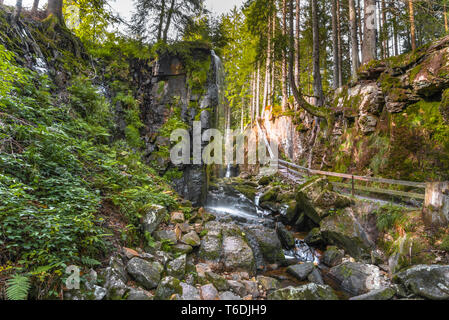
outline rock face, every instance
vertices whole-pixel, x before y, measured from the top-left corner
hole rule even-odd
[[[423,298],[435,300],[449,300],[449,266],[435,265],[419,265],[411,268],[394,276],[393,281],[401,285],[407,292]]]
[[[340,283],[343,289],[354,296],[364,294],[372,290],[381,289],[387,285],[387,281],[381,274],[380,270],[377,266],[359,263],[346,262],[330,269],[329,274]]]
[[[164,268],[160,263],[156,262],[149,262],[145,260],[135,257],[128,262],[127,266],[127,270],[130,275],[140,284],[145,288],[149,290],[153,289],[157,287],[161,278],[161,274]]]
[[[148,234],[152,234],[157,228],[164,218],[167,213],[166,209],[164,207],[157,205],[152,205],[147,211],[145,215],[142,220],[142,226],[144,231],[150,233]]]
[[[423,213],[423,218],[426,225],[433,228],[444,227],[448,226],[449,220],[449,182],[435,182],[431,183],[427,183],[426,188],[426,192]]]
[[[223,262],[226,270],[231,271],[248,271],[251,273],[255,273],[255,261],[253,252],[249,246],[241,237],[233,236],[226,236],[223,240]]]
[[[320,285],[312,283],[298,287],[289,287],[282,289],[277,290],[273,292],[268,295],[268,300],[339,300],[332,288],[326,285]]]
[[[275,230],[270,229],[259,226],[251,226],[246,229],[250,243],[250,244],[254,252],[259,252],[263,261],[262,265],[271,264],[285,264],[285,258],[282,247],[281,243]]]

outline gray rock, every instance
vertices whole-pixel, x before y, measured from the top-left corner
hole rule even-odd
[[[181,300],[190,300],[188,301],[197,300],[201,300],[200,294],[198,289],[195,287],[186,283],[181,282],[180,284],[182,288],[182,291]]]
[[[145,291],[140,289],[136,289],[132,288],[129,292],[127,298],[127,300],[142,301],[151,300],[151,297]]]
[[[179,294],[177,295],[182,295],[183,291],[183,289],[179,280],[170,276],[169,276],[162,279],[157,287],[154,299],[157,300],[168,300],[174,295]]]
[[[395,289],[388,287],[387,287],[379,289],[373,290],[365,294],[358,296],[350,298],[349,300],[389,300],[393,298],[396,293]]]
[[[314,268],[312,272],[307,276],[307,280],[313,283],[324,285],[325,284],[321,275],[320,271],[316,268]]]
[[[168,276],[172,276],[179,279],[183,279],[185,275],[186,269],[186,256],[185,254],[167,263],[166,270],[166,272]]]
[[[128,262],[127,266],[127,270],[130,275],[140,284],[145,288],[149,290],[153,289],[157,287],[159,282],[164,268],[160,263],[156,262],[149,262],[139,258],[135,257]]]
[[[242,300],[240,296],[236,295],[233,292],[227,291],[224,292],[219,294],[220,301],[221,300],[227,301],[236,300]]]
[[[263,289],[269,292],[280,288],[280,284],[279,281],[273,278],[264,276],[257,276],[257,278],[256,278],[260,286],[262,286]]]
[[[158,241],[169,241],[174,244],[178,241],[177,240],[176,233],[172,230],[159,230],[154,232],[154,238]]]
[[[380,270],[377,266],[359,263],[346,262],[330,269],[329,274],[338,281],[345,291],[354,296],[364,294],[372,290],[380,289],[388,285],[387,281],[383,275],[382,277]]]
[[[219,298],[219,294],[216,288],[211,284],[206,284],[208,285],[204,285],[200,288],[201,296],[202,300],[218,300]]]
[[[217,236],[210,235],[206,235],[201,241],[200,249],[198,255],[200,259],[208,261],[212,261],[217,260],[220,258],[222,249],[222,244],[221,239]]]
[[[227,280],[223,277],[213,272],[207,271],[209,272],[205,272],[205,274],[207,281],[208,281],[214,285],[214,287],[220,291],[225,291],[229,289],[229,285]]]
[[[449,266],[445,265],[417,265],[407,270],[394,275],[393,280],[394,282],[399,284],[409,292],[424,298],[434,300],[449,300]]]
[[[248,239],[250,239],[250,244],[254,252],[260,252],[262,258],[265,264],[276,264],[274,263],[282,264],[286,263],[285,256],[283,251],[281,242],[278,237],[276,231],[264,227],[259,225],[254,225],[246,228],[248,235]]]
[[[195,231],[192,231],[186,234],[182,237],[182,241],[183,243],[191,246],[194,247],[200,246],[201,241],[198,235]]]
[[[243,297],[247,295],[247,291],[245,285],[238,281],[232,280],[228,280],[228,285],[231,291],[240,296]]]
[[[152,234],[157,228],[163,220],[164,219],[166,214],[167,214],[167,210],[163,207],[158,205],[151,205],[147,210],[147,211],[142,220],[142,226],[144,231],[149,233]]]
[[[315,267],[313,263],[309,262],[310,263],[299,264],[290,266],[287,268],[287,272],[295,277],[301,281],[303,281],[308,278],[307,277],[314,269]]]
[[[223,240],[223,262],[225,267],[227,271],[246,271],[251,274],[255,274],[255,261],[254,257],[253,252],[243,238],[236,236],[226,236]]]
[[[177,253],[188,254],[192,252],[193,250],[192,246],[180,243],[178,243],[172,247],[173,252]]]
[[[105,288],[101,287],[97,285],[93,285],[93,292],[94,300],[103,300],[106,296],[108,292],[109,291]]]
[[[281,243],[285,248],[290,249],[294,247],[295,245],[295,239],[292,233],[286,229],[286,227],[281,222],[277,222],[279,223],[276,223],[276,228],[277,234],[281,242]]]
[[[341,263],[344,256],[344,251],[340,250],[336,247],[334,246],[330,246],[332,247],[328,247],[328,248],[325,252],[322,259],[323,263],[330,267],[333,267]]]
[[[261,295],[260,294],[258,287],[258,283],[254,281],[248,280],[243,280],[242,282],[245,286],[247,293],[247,294],[252,295],[253,298],[257,298]]]
[[[292,287],[292,286],[282,289],[277,290],[273,292],[268,295],[268,300],[339,300],[332,288],[326,285],[322,285],[311,283],[298,287]]]

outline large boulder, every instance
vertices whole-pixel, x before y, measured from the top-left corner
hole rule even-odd
[[[394,276],[393,281],[401,286],[410,293],[427,299],[436,300],[449,300],[449,266],[445,265],[418,265],[399,273]]]
[[[183,279],[185,275],[186,271],[186,256],[185,254],[167,263],[166,269],[166,273],[168,276],[172,276],[179,279]]]
[[[201,300],[200,294],[198,289],[195,287],[189,284],[182,282],[181,281],[180,285],[182,288],[182,294],[180,298],[182,300],[190,300],[188,301],[195,300]]]
[[[339,249],[338,248],[334,246],[329,246],[331,247],[328,247],[324,254],[322,259],[323,263],[329,267],[333,267],[338,265],[341,263],[344,256],[344,251]]]
[[[212,261],[217,260],[220,258],[222,249],[222,242],[220,237],[212,235],[207,235],[202,238],[198,255],[200,259],[204,260],[208,260]]]
[[[130,275],[141,285],[146,289],[149,290],[156,288],[161,278],[161,273],[163,272],[164,268],[160,263],[156,262],[149,262],[140,258],[135,257],[128,262],[127,266],[127,270]]]
[[[355,216],[352,208],[346,208],[335,213],[325,218],[321,223],[320,227],[321,235],[327,243],[336,245],[344,249],[350,255],[355,258],[370,259],[371,254],[370,254],[373,244],[369,239],[368,235],[360,223]]]
[[[251,274],[255,274],[255,260],[253,252],[245,240],[240,236],[225,236],[223,240],[223,254],[222,261],[226,270],[229,271],[246,271]]]
[[[292,233],[286,229],[286,227],[281,222],[277,222],[279,223],[276,223],[276,231],[281,243],[284,247],[284,248],[289,249],[293,248],[295,245],[295,239]]]
[[[146,211],[141,221],[142,225],[143,231],[152,234],[157,228],[166,216],[167,212],[166,208],[158,205],[152,205],[145,209],[147,210]]]
[[[344,290],[354,296],[364,294],[372,290],[380,289],[388,285],[386,278],[382,275],[380,269],[376,266],[367,264],[348,262],[344,263],[330,269],[329,274],[341,285]]]
[[[292,286],[274,291],[267,296],[268,300],[338,300],[337,296],[332,288],[326,285],[322,285],[311,283],[298,287],[292,287]]]
[[[246,227],[250,244],[254,252],[260,252],[264,264],[285,264],[285,258],[281,243],[275,230],[269,229],[262,226],[256,225]]]
[[[314,264],[309,262],[310,263],[306,263],[289,266],[287,269],[287,272],[292,275],[296,278],[301,281],[304,281],[308,276],[314,269],[315,268]]]
[[[348,300],[389,300],[393,298],[396,293],[395,289],[388,287],[387,287],[379,289],[373,290],[365,294],[353,297]]]

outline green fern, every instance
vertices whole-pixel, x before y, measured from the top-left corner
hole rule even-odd
[[[101,262],[95,259],[85,256],[84,255],[81,259],[81,262],[85,265],[92,267],[96,266],[101,265]]]
[[[8,300],[26,300],[28,295],[28,293],[31,287],[30,281],[28,277],[23,275],[15,274],[11,279],[7,280],[7,284],[6,295]]]

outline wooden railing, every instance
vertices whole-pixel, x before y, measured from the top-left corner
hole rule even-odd
[[[355,181],[361,181],[371,183],[381,183],[391,185],[397,185],[410,187],[420,189],[426,189],[426,183],[400,180],[387,179],[376,177],[370,177],[324,171],[311,169],[301,166],[279,159],[273,159],[273,151],[272,151],[265,133],[260,126],[258,121],[256,121],[257,128],[263,139],[273,160],[278,162],[279,166],[287,168],[287,174],[290,171],[298,175],[302,175],[301,172],[305,172],[308,176],[315,175],[320,175],[351,180],[350,183],[335,182],[331,182],[334,186],[351,189],[351,192],[354,197],[356,190],[373,193],[384,194],[395,196],[405,197],[424,200],[425,198],[425,193],[407,192],[383,188],[379,188],[357,185]]]

